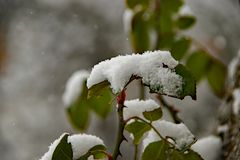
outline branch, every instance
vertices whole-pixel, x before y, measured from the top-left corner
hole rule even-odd
[[[161,95],[157,95],[157,98],[162,105],[168,109],[174,121],[174,122],[178,124],[182,122],[183,121],[179,118],[178,113],[179,111],[175,108],[167,103]]]

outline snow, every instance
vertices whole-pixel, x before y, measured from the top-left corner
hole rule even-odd
[[[229,126],[226,124],[224,125],[218,126],[217,131],[217,133],[225,133],[229,130]]]
[[[189,7],[191,6],[189,6],[185,4],[185,5],[182,6],[179,12],[180,15],[185,16],[193,16],[194,15],[192,9]]]
[[[194,142],[195,138],[193,135],[183,123],[179,124],[177,124],[163,120],[159,120],[152,123],[152,124],[157,130],[164,138],[169,137],[171,137],[175,142],[175,146],[179,149],[183,149],[187,146]],[[155,141],[159,141],[160,139],[160,138],[156,133],[154,130],[151,130],[143,141],[143,148],[146,148],[148,144],[153,142]],[[170,142],[174,143],[173,141]],[[170,141],[169,138],[168,140]]]
[[[67,133],[64,133],[50,145],[49,148],[48,152],[46,152],[42,158],[39,160],[52,160],[52,156],[57,146],[60,142],[61,140]]]
[[[200,154],[204,160],[218,160],[220,155],[221,155],[221,151],[222,143],[220,138],[215,136],[209,136],[198,140],[198,141],[190,147],[196,152]]]
[[[133,11],[129,9],[126,9],[123,14],[123,22],[124,30],[126,33],[130,33],[131,31],[131,23],[133,15]]]
[[[104,145],[103,141],[99,138],[95,136],[91,135],[83,134],[77,134],[69,136],[68,137],[68,143],[71,143],[73,154],[73,160],[75,160],[86,154],[91,148],[97,145]],[[51,160],[52,158],[52,156],[57,146],[60,143],[61,139],[68,133],[64,133],[56,140],[50,145],[49,150],[49,151],[44,154],[44,156],[39,160]],[[88,158],[91,159],[91,156]]]
[[[123,116],[125,121],[126,120],[132,117],[136,116],[143,119],[147,121],[148,120],[144,118],[143,113],[143,112],[148,111],[154,111],[152,110],[156,109],[160,107],[154,100],[151,99],[145,100],[134,99],[136,100],[129,100],[125,101],[124,105],[126,106],[123,111]]]
[[[233,59],[229,65],[228,72],[228,76],[229,80],[228,80],[231,86],[231,87],[235,87],[235,85],[237,78],[236,76],[238,75],[237,72],[237,71],[240,66],[240,49],[238,52],[238,55]]]
[[[233,106],[233,112],[236,116],[237,115],[239,114],[240,106],[240,89],[235,89],[233,92],[233,99],[234,97]]]
[[[164,93],[168,95],[177,95],[182,88],[182,77],[178,75],[174,72],[174,67],[178,66],[178,62],[172,57],[170,52],[157,50],[152,52],[148,51],[142,54],[135,54],[122,56],[118,56],[110,59],[111,60],[106,60],[94,66],[89,77],[87,81],[87,87],[89,88],[96,84],[97,84],[103,81],[108,80],[114,93],[118,93],[123,90],[125,86],[131,77],[133,75],[137,76],[142,77],[142,82],[148,85],[153,85],[157,87],[152,89],[156,92],[160,93]],[[168,68],[165,68],[164,65],[168,66]]]
[[[77,134],[68,137],[68,142],[71,143],[73,152],[73,158],[74,160],[79,158],[84,155],[93,147],[97,145],[104,145],[103,141],[99,138],[95,136],[91,135],[83,134]]]
[[[68,107],[77,100],[77,99],[80,95],[82,91],[83,87],[83,83],[86,81],[89,76],[89,72],[85,70],[81,70],[72,74],[72,75],[67,82],[65,89],[65,91],[62,98],[63,100],[64,105]]]

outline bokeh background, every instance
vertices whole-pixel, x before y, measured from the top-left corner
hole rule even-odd
[[[64,132],[77,133],[68,122],[62,102],[62,97],[66,81],[73,72],[80,69],[89,69],[98,62],[107,58],[121,54],[132,53],[128,36],[124,31],[123,27],[122,16],[125,9],[124,0],[0,0],[0,112],[0,159],[3,160],[37,160],[48,150],[47,146]],[[234,55],[236,55],[240,46],[240,8],[237,0],[186,0],[187,3],[197,17],[197,24],[189,31],[185,33],[193,37],[203,45],[221,58],[223,62],[227,65]],[[199,137],[212,133],[216,126],[217,111],[221,103],[218,98],[213,95],[206,82],[202,81],[198,87],[198,98],[196,102],[187,97],[182,101],[171,98],[167,98],[169,102],[176,105],[181,111],[180,115],[186,124],[195,135]],[[115,109],[113,106],[113,112],[107,119],[102,120],[92,115],[91,126],[86,132],[100,136],[105,142],[107,146],[113,147],[114,133],[116,129],[115,118]],[[131,145],[126,146],[122,148],[130,157]],[[131,93],[130,98],[134,98],[135,88],[133,84],[129,89]]]

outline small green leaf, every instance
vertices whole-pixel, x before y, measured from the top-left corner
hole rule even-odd
[[[182,90],[179,94],[180,94],[177,98],[183,99],[186,96],[190,95],[192,98],[192,99],[196,100],[196,81],[195,79],[188,69],[185,69],[187,68],[180,64],[179,65],[178,64],[176,68],[175,66],[175,70],[176,74],[180,75],[183,79],[183,83]]]
[[[194,25],[196,21],[195,17],[193,16],[183,16],[179,17],[179,18],[177,22],[177,26],[181,29],[183,30],[188,29]]]
[[[161,141],[154,142],[149,144],[145,149],[142,156],[142,160],[167,160],[168,158],[168,151],[170,147],[165,141],[161,140]]]
[[[178,11],[183,4],[183,0],[161,0],[160,7],[161,13],[167,13],[172,14],[178,12]]]
[[[172,160],[203,160],[203,158],[197,153],[192,150],[189,150],[184,152],[174,149],[173,149],[171,153],[169,155],[169,159]]]
[[[213,60],[209,69],[208,68],[207,76],[208,82],[211,87],[213,91],[218,97],[222,98],[224,96],[225,92],[225,84],[227,73],[227,69],[225,65],[219,61],[215,60]]]
[[[138,11],[133,17],[132,22],[132,26],[131,39],[133,47],[135,51],[135,52],[140,53],[145,52],[143,51],[149,50],[150,44],[150,38],[149,29],[148,20],[145,15],[144,17],[145,12],[143,11]]]
[[[107,81],[102,81],[102,82],[92,86],[92,87],[88,89],[88,93],[87,97],[88,99],[95,96],[100,96],[102,93],[103,89],[109,87],[110,85],[111,84]]]
[[[211,57],[204,51],[200,50],[198,51],[197,51],[190,55],[190,56],[187,60],[186,65],[191,72],[193,74],[197,81],[198,81],[203,77],[205,76],[209,68],[210,63],[210,59]]]
[[[139,144],[141,140],[141,139],[144,134],[145,133],[151,129],[151,127],[147,124],[143,122],[139,121],[135,121],[125,126],[125,128],[128,132],[133,134],[134,138],[134,144]]]
[[[88,160],[88,156],[89,158],[92,154],[96,160],[97,159],[105,158],[107,156],[101,151],[106,151],[106,147],[102,145],[97,145],[95,146],[90,149],[89,150],[86,154],[77,159],[78,160]]]
[[[128,8],[133,9],[137,6],[142,6],[140,7],[147,8],[149,6],[149,2],[151,1],[147,0],[126,0],[126,4]]]
[[[165,34],[167,34],[172,33],[173,29],[173,23],[171,15],[165,14],[161,14],[159,18],[159,27],[160,33]]]
[[[153,121],[155,121],[161,118],[162,116],[162,109],[160,108],[156,108],[158,109],[154,109],[153,111],[147,111],[143,112],[144,117],[148,120],[152,122]]]
[[[87,101],[82,99],[79,99],[79,101],[73,104],[71,107],[67,108],[67,111],[68,117],[72,125],[77,129],[81,131],[87,128],[89,119],[89,107]]]
[[[171,33],[173,34],[160,34],[159,32],[158,39],[157,43],[158,41],[157,48],[157,49],[164,50],[168,50],[172,47],[174,40],[175,34]]]
[[[191,44],[191,40],[188,38],[183,37],[179,39],[174,42],[171,50],[172,56],[177,60],[179,60],[183,58],[183,57],[187,52]]]
[[[55,149],[52,157],[52,160],[72,160],[73,156],[73,154],[72,147],[70,143],[68,143],[68,136],[70,135],[66,134],[65,134],[61,140],[60,141],[60,142]]]
[[[110,112],[112,108],[111,102],[112,98],[112,96],[111,92],[109,88],[104,88],[102,89],[102,93],[101,95],[97,97],[93,97],[89,99],[88,98],[88,102],[91,107],[96,114],[103,118],[106,118],[107,116]]]

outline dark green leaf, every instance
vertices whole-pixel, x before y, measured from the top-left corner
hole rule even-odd
[[[90,98],[89,100],[88,98],[88,102],[93,110],[98,115],[103,118],[106,118],[109,113],[110,112],[112,107],[111,103],[112,97],[111,90],[110,92],[109,88],[103,88],[102,90],[102,94],[99,96]]]
[[[68,143],[68,136],[70,135],[66,134],[65,134],[61,140],[60,141],[60,142],[55,149],[53,153],[52,160],[72,160],[73,156],[73,153],[72,148],[70,143]]]
[[[147,111],[143,112],[144,117],[148,120],[152,122],[153,121],[155,121],[161,118],[162,116],[162,109],[160,108],[158,108],[152,111]]]
[[[159,141],[151,143],[146,147],[144,151],[142,156],[142,160],[167,160],[168,158],[168,151],[170,146],[166,142],[162,140],[163,141]]]
[[[212,60],[210,68],[208,69],[207,76],[208,82],[215,94],[220,97],[220,98],[224,96],[225,90],[225,84],[227,73],[227,69],[225,65],[219,61],[215,60]]]
[[[177,98],[183,99],[184,97],[189,95],[190,97],[191,95],[192,99],[196,100],[196,83],[195,79],[192,74],[191,74],[189,70],[185,69],[187,68],[180,64],[175,68],[175,70],[176,74],[180,75],[182,77],[183,81],[182,91],[180,92],[178,97]]]
[[[141,139],[144,134],[145,133],[151,129],[151,127],[147,124],[143,122],[139,121],[135,121],[125,126],[125,128],[128,132],[133,134],[134,138],[134,144],[139,144],[141,140]]]
[[[144,15],[145,12],[143,11],[139,11],[141,12],[137,12],[133,17],[132,22],[132,26],[131,39],[133,47],[135,51],[135,52],[140,53],[145,52],[143,51],[149,50],[150,44],[150,39],[149,30],[148,19],[145,18]]]
[[[176,40],[173,44],[171,51],[173,57],[177,60],[178,60],[182,59],[185,54],[186,54],[191,44],[191,40],[187,38],[183,37],[180,39]]]
[[[205,76],[209,68],[210,63],[210,59],[211,57],[204,51],[200,50],[198,51],[197,51],[190,55],[190,56],[187,60],[186,65],[191,72],[193,74],[197,81],[198,81],[204,76]]]
[[[132,9],[136,7],[136,6],[140,6],[144,8],[147,8],[149,4],[150,1],[148,0],[126,0],[126,4],[127,6],[128,7]]]
[[[179,28],[185,30],[183,29],[188,29],[194,25],[196,21],[196,20],[194,16],[182,16],[178,19],[177,24]]]

